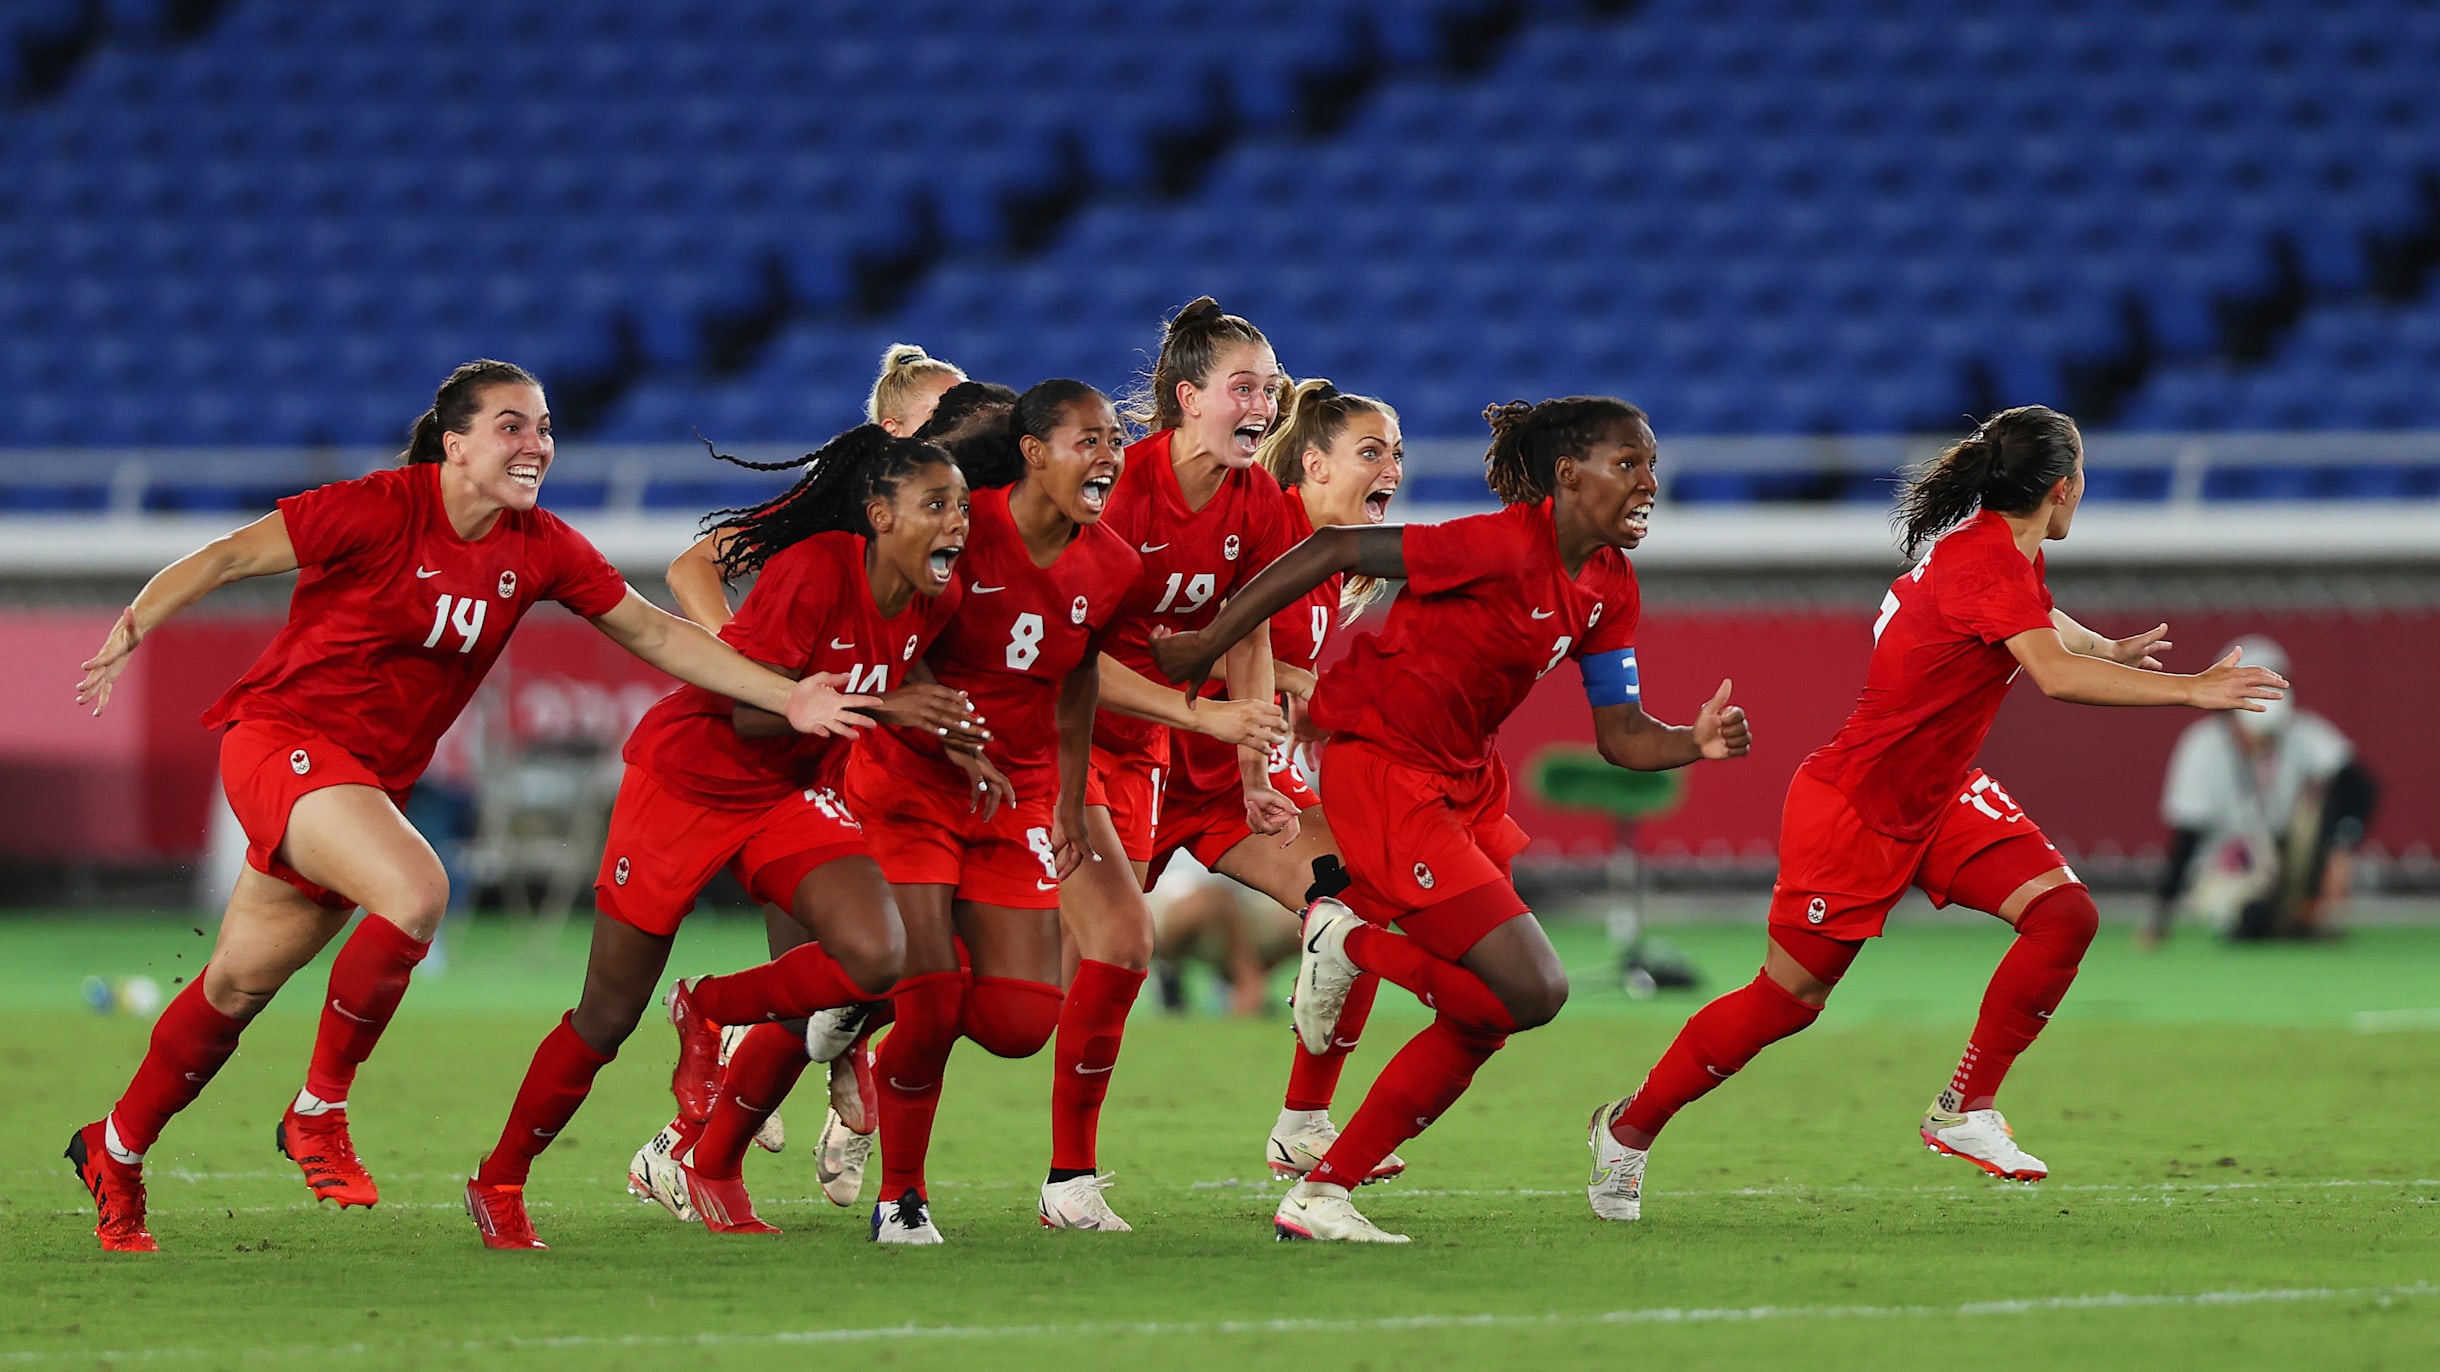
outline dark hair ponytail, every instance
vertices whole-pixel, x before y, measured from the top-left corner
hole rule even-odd
[[[717,452],[706,440],[714,458],[755,471],[782,471],[804,466],[804,475],[785,492],[758,505],[713,511],[701,523],[705,533],[726,526],[733,531],[718,559],[724,579],[731,580],[758,570],[770,557],[814,534],[835,531],[873,535],[865,505],[873,498],[891,499],[901,481],[927,464],[950,462],[949,454],[933,443],[890,435],[877,424],[867,423],[843,432],[803,459],[770,463],[752,462]]]
[[[2081,450],[2080,435],[2072,418],[2044,406],[2032,405],[2003,410],[1985,420],[1975,431],[1911,472],[1893,515],[1906,557],[1982,509],[2021,516],[2036,509],[2052,486],[2072,473]]]
[[[1247,319],[1226,313],[1212,297],[1202,296],[1185,306],[1164,325],[1161,346],[1153,366],[1126,395],[1121,410],[1123,419],[1154,431],[1176,428],[1183,419],[1176,388],[1182,381],[1201,386],[1207,383],[1222,351],[1231,345],[1249,343],[1269,347],[1266,337]]]
[[[974,489],[1012,486],[1027,473],[1020,441],[1028,436],[1045,442],[1073,403],[1089,398],[1107,404],[1107,397],[1095,387],[1074,379],[1056,378],[1037,383],[1020,395],[1012,395],[1008,406],[997,414],[997,424],[973,427],[955,439],[943,441]]]
[[[1492,492],[1506,505],[1533,503],[1550,498],[1555,492],[1555,463],[1560,456],[1582,457],[1618,424],[1649,422],[1641,408],[1614,397],[1573,396],[1533,404],[1519,400],[1487,407],[1482,413],[1493,434],[1485,459],[1485,478]]]
[[[409,446],[398,457],[400,466],[443,462],[445,455],[443,432],[469,433],[485,392],[493,386],[506,384],[540,386],[539,381],[521,366],[491,359],[477,359],[458,366],[437,389],[433,405],[411,426]]]

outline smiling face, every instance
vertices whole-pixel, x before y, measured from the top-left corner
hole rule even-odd
[[[1179,381],[1176,393],[1182,415],[1180,427],[1190,432],[1197,450],[1214,455],[1232,469],[1252,466],[1262,437],[1278,417],[1280,395],[1286,381],[1270,348],[1263,343],[1239,342],[1220,350],[1209,375],[1199,382]]]
[[[536,506],[540,485],[552,462],[555,450],[547,404],[540,387],[521,384],[502,384],[486,387],[479,397],[467,433],[444,432],[442,439],[444,462],[459,469],[465,481],[484,502],[509,510],[528,511]]]
[[[1123,469],[1125,438],[1113,408],[1106,398],[1090,394],[1061,406],[1057,421],[1043,438],[1025,434],[1019,441],[1028,476],[1063,517],[1081,527],[1099,522],[1111,490]]]
[[[1302,486],[1316,526],[1378,524],[1385,520],[1392,496],[1402,481],[1402,434],[1395,416],[1368,407],[1353,410],[1326,451],[1308,447],[1302,455]]]
[[[903,477],[889,499],[875,498],[866,505],[880,562],[898,571],[921,595],[936,596],[948,587],[967,538],[969,503],[967,481],[953,462],[929,462]]]
[[[1602,542],[1624,549],[1634,549],[1647,534],[1658,490],[1656,438],[1644,422],[1631,419],[1612,426],[1580,456],[1564,455],[1558,458],[1556,474],[1561,496],[1573,503]]]

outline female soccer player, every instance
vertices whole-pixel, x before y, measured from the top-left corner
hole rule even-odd
[[[337,957],[306,1082],[274,1133],[317,1197],[370,1207],[379,1194],[352,1147],[345,1110],[352,1081],[395,1012],[446,908],[446,875],[431,849],[401,815],[407,792],[531,605],[557,599],[639,657],[702,689],[786,716],[790,727],[823,735],[846,727],[857,704],[826,681],[790,682],[639,597],[581,535],[535,505],[556,451],[544,393],[532,375],[509,363],[478,359],[454,370],[416,424],[401,467],[282,499],[276,511],[174,563],[149,582],[84,669],[77,698],[100,712],[143,637],[220,585],[302,568],[285,626],[248,672],[203,715],[206,726],[222,729],[222,780],[250,843],[209,963],[163,1010],[138,1073],[110,1114],[74,1134],[66,1153],[95,1199],[104,1250],[155,1251],[145,1225],[142,1159],[170,1118],[191,1103],[233,1052],[244,1027],[362,904],[368,912]]]
[[[1602,755],[1619,767],[1655,771],[1747,753],[1751,734],[1724,681],[1690,727],[1663,726],[1641,711],[1633,639],[1641,601],[1624,552],[1644,538],[1657,491],[1655,439],[1641,410],[1615,398],[1578,397],[1491,407],[1487,480],[1506,508],[1437,525],[1321,528],[1243,588],[1210,626],[1153,644],[1165,672],[1194,688],[1229,644],[1337,573],[1406,580],[1380,636],[1362,636],[1316,687],[1311,714],[1330,735],[1324,754],[1330,807],[1358,910],[1324,898],[1308,914],[1295,1006],[1297,1029],[1308,1051],[1324,1051],[1358,972],[1372,972],[1417,994],[1437,1015],[1383,1070],[1345,1131],[1280,1205],[1273,1221],[1279,1238],[1401,1242],[1357,1213],[1348,1195],[1393,1148],[1447,1110],[1509,1034],[1549,1022],[1566,999],[1567,983],[1557,955],[1507,874],[1526,837],[1504,810],[1509,782],[1492,737],[1538,679],[1566,659],[1579,661]]]
[[[1172,730],[1172,766],[1165,778],[1151,874],[1156,879],[1171,855],[1184,850],[1209,870],[1231,877],[1298,912],[1310,902],[1315,860],[1341,857],[1320,801],[1292,760],[1292,742],[1272,750],[1269,780],[1299,811],[1296,835],[1286,844],[1257,838],[1247,821],[1237,750],[1200,733]],[[1402,477],[1402,440],[1396,413],[1377,399],[1340,392],[1330,381],[1315,379],[1297,385],[1277,426],[1263,436],[1259,461],[1282,484],[1288,542],[1300,541],[1319,527],[1381,524]],[[1300,1177],[1318,1163],[1338,1134],[1328,1110],[1347,1053],[1357,1045],[1379,982],[1368,973],[1352,987],[1327,1050],[1316,1055],[1297,1046],[1282,1110],[1266,1143],[1266,1162],[1276,1175]],[[1284,698],[1300,711],[1313,694],[1314,672],[1332,631],[1381,589],[1378,580],[1332,576],[1275,617],[1269,628],[1276,678]],[[1370,1181],[1396,1176],[1405,1165],[1393,1152],[1382,1159]]]
[[[1229,665],[1228,699],[1191,712],[1155,678],[1146,645],[1154,632],[1202,626],[1244,581],[1288,546],[1278,485],[1255,466],[1258,444],[1275,420],[1283,376],[1261,331],[1205,296],[1186,306],[1167,324],[1148,388],[1129,414],[1154,430],[1131,447],[1102,523],[1134,549],[1143,562],[1135,596],[1110,637],[1100,671],[1101,709],[1095,731],[1087,822],[1096,850],[1123,852],[1128,870],[1091,863],[1063,888],[1062,916],[1079,960],[1062,1009],[1055,1049],[1052,1157],[1038,1212],[1051,1227],[1125,1230],[1102,1193],[1108,1178],[1096,1176],[1098,1119],[1118,1057],[1125,1021],[1148,969],[1155,936],[1149,906],[1141,899],[1169,760],[1168,726],[1211,731],[1238,746],[1246,822],[1255,833],[1277,833],[1296,823],[1296,808],[1269,783],[1269,750],[1286,740],[1285,720],[1276,704],[1266,633],[1256,632]]]
[[[885,996],[898,978],[905,944],[895,907],[854,817],[837,795],[849,738],[800,743],[780,733],[769,716],[688,688],[664,697],[639,722],[623,753],[627,764],[596,886],[599,909],[582,1000],[540,1044],[497,1144],[467,1186],[468,1207],[491,1248],[539,1248],[522,1195],[532,1161],[569,1120],[639,1018],[663,972],[675,932],[704,884],[727,867],[758,900],[784,908],[817,939],[745,972],[678,982],[667,1001],[681,1043],[673,1083],[682,1119],[702,1122],[711,1111],[720,1026],[792,1019]],[[871,703],[870,718],[944,734],[980,732],[957,694],[906,676],[957,605],[954,568],[966,538],[966,483],[943,450],[865,424],[825,444],[791,490],[743,515],[728,546],[728,567],[760,576],[721,637],[745,656],[806,677],[838,672]],[[776,1233],[755,1216],[724,1136],[707,1127],[683,1173],[693,1211],[716,1233]]]
[[[1648,1148],[1674,1113],[1744,1067],[1763,1047],[1810,1026],[1867,939],[1880,936],[1889,907],[1912,884],[1934,901],[1992,913],[2017,931],[1984,996],[1977,1024],[1955,1073],[1919,1125],[1924,1144],[2004,1178],[2038,1182],[2048,1167],[2018,1147],[1993,1100],[2010,1067],[2059,1005],[2098,926],[2091,895],[2005,790],[1972,764],[2004,696],[2020,669],[2049,697],[2083,703],[2259,710],[2286,685],[2275,673],[2237,665],[2237,652],[2197,676],[2163,675],[2152,653],[2165,647],[2166,625],[2129,639],[2105,640],[2056,609],[2044,584],[2043,542],[2067,537],[2083,490],[2081,437],[2071,418],[2041,406],[2000,411],[1916,475],[1897,509],[1908,556],[1928,541],[1931,549],[1882,599],[1864,691],[1841,731],[1804,761],[1788,789],[1764,963],[1755,980],[1697,1011],[1634,1095],[1594,1110],[1589,1132],[1595,1160],[1587,1198],[1600,1218],[1637,1220]]]
[[[1138,576],[1140,556],[1101,522],[1124,463],[1122,433],[1107,397],[1082,382],[1052,379],[1024,392],[999,433],[961,441],[954,451],[974,487],[971,531],[965,552],[966,600],[927,658],[942,685],[965,693],[996,727],[988,752],[1003,777],[986,792],[921,731],[882,729],[868,736],[849,765],[848,792],[895,892],[909,933],[905,976],[894,994],[897,1020],[878,1052],[883,1179],[870,1233],[879,1243],[940,1243],[930,1215],[924,1168],[945,1065],[960,1032],[997,1057],[1022,1058],[1038,1053],[1060,1024],[1061,884],[1081,865],[1114,869],[1121,899],[1140,905],[1112,841],[1105,862],[1089,852],[1086,795],[1100,650]]]
[[[954,364],[932,357],[919,345],[897,342],[886,349],[865,407],[867,420],[893,436],[914,436],[923,428],[947,390],[967,379]],[[665,576],[681,613],[709,630],[718,631],[733,614],[725,593],[728,578],[723,574],[723,558],[735,529],[725,526],[703,536],[674,560]]]

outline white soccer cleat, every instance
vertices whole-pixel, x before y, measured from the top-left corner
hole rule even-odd
[[[1943,1111],[1936,1104],[1926,1111],[1919,1127],[1920,1137],[1930,1150],[1965,1159],[1996,1178],[2036,1183],[2048,1177],[2047,1165],[2018,1146],[2004,1117],[1995,1109],[1970,1110],[1960,1114]]]
[[[946,1240],[930,1219],[928,1201],[910,1187],[897,1201],[876,1203],[872,1217],[871,1240],[876,1243],[920,1246],[942,1244]]]
[[[1266,1159],[1275,1178],[1301,1179],[1319,1164],[1340,1133],[1326,1111],[1313,1111],[1299,1121],[1297,1112],[1283,1111],[1267,1142]],[[1365,1179],[1365,1184],[1387,1181],[1403,1173],[1407,1164],[1394,1152],[1377,1163]]]
[[[1385,1232],[1359,1213],[1353,1206],[1345,1188],[1306,1180],[1289,1189],[1273,1216],[1276,1240],[1312,1240],[1402,1244],[1410,1241],[1406,1235]]]
[[[840,1058],[860,1035],[866,1022],[879,1006],[880,1002],[861,1002],[852,1005],[821,1010],[807,1018],[806,1049],[812,1061],[827,1064]]]
[[[869,1043],[831,1061],[828,1065],[828,1090],[831,1110],[853,1131],[870,1135],[877,1126],[877,1102],[873,1079],[874,1055]]]
[[[1362,921],[1347,905],[1328,897],[1314,901],[1304,919],[1301,957],[1292,1005],[1292,1015],[1298,1036],[1308,1051],[1319,1056],[1328,1052],[1348,993],[1360,971],[1346,956],[1344,945],[1348,931]]]
[[[1613,1137],[1609,1126],[1628,1104],[1631,1097],[1609,1102],[1592,1112],[1587,1139],[1594,1158],[1586,1195],[1596,1217],[1616,1221],[1637,1221],[1640,1217],[1640,1190],[1648,1151],[1628,1147]]]
[[[816,1174],[823,1195],[831,1203],[842,1208],[853,1206],[858,1198],[869,1159],[877,1138],[877,1132],[858,1134],[849,1129],[835,1110],[828,1113],[817,1143]]]
[[[780,1113],[775,1109],[759,1128],[753,1141],[756,1145],[771,1153],[779,1153],[784,1149],[786,1141],[785,1127]],[[718,1061],[720,1067],[725,1069],[730,1061],[738,1044],[752,1026],[732,1025],[722,1028]]]
[[[1043,1227],[1110,1232],[1131,1232],[1131,1227],[1111,1209],[1103,1192],[1114,1180],[1114,1174],[1081,1176],[1057,1183],[1047,1183],[1041,1188],[1038,1211]]]
[[[673,1120],[634,1154],[628,1170],[627,1189],[640,1200],[659,1204],[678,1220],[692,1223],[699,1219],[676,1155],[685,1144],[677,1123]]]

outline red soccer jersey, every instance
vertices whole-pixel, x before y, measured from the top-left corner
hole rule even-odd
[[[1572,580],[1560,560],[1548,501],[1431,525],[1405,526],[1402,547],[1407,579],[1379,635],[1359,635],[1347,655],[1324,675],[1312,704],[1312,719],[1323,729],[1383,746],[1417,769],[1459,773],[1482,767],[1492,755],[1494,734],[1539,679],[1563,660],[1632,648],[1641,606],[1633,567],[1619,549],[1600,547]]]
[[[904,683],[907,667],[922,655],[955,611],[962,594],[956,581],[935,598],[916,594],[895,617],[882,618],[865,569],[865,539],[859,534],[833,531],[813,535],[771,557],[721,636],[742,655],[798,674],[837,673],[850,677],[845,693],[877,695]],[[666,788],[698,804],[722,809],[766,806],[817,783],[836,784],[849,740],[796,735],[747,739],[732,724],[734,701],[690,684],[663,697],[640,719],[622,754],[629,764],[650,769]]]
[[[1136,582],[1141,560],[1126,542],[1099,523],[1084,528],[1048,569],[1036,566],[1009,512],[1008,488],[973,491],[967,544],[958,564],[967,589],[963,605],[926,657],[941,683],[965,692],[994,735],[987,753],[1021,791],[1054,785],[1058,751],[1056,704],[1062,680],[1101,650]],[[867,741],[876,759],[899,763],[910,750],[934,761],[943,758],[937,740],[885,727]]]
[[[211,729],[246,720],[275,720],[321,733],[362,761],[393,791],[412,785],[531,605],[553,599],[588,619],[611,612],[628,594],[625,581],[584,537],[547,511],[503,512],[486,535],[470,542],[456,535],[443,507],[437,464],[418,464],[308,491],[277,502],[301,568],[285,625],[249,670],[201,716]]]
[[[2040,554],[2029,562],[2018,549],[2005,519],[1987,511],[1938,540],[1923,561],[1892,584],[1874,626],[1875,645],[1858,705],[1833,740],[1807,757],[1802,768],[1841,791],[1866,825],[1897,839],[1918,839],[1934,831],[1944,808],[1964,783],[2018,667],[2004,640],[2028,630],[2049,627],[2051,605]]]
[[[1207,626],[1230,594],[1290,546],[1278,486],[1267,471],[1252,467],[1227,471],[1214,496],[1200,509],[1188,509],[1169,456],[1173,430],[1161,430],[1127,448],[1125,466],[1102,523],[1138,553],[1143,563],[1135,591],[1105,651],[1155,682],[1167,682],[1152,661],[1147,645],[1154,626],[1183,631]],[[1157,746],[1165,726],[1104,710],[1097,719],[1096,743],[1116,753],[1144,753]]]
[[[1275,663],[1314,670],[1339,620],[1345,576],[1334,575],[1272,618],[1269,637]],[[1174,768],[1168,788],[1199,795],[1241,784],[1237,749],[1224,741],[1186,730],[1172,730],[1171,749]],[[1284,490],[1283,517],[1286,544],[1292,547],[1315,532],[1299,491]],[[1272,768],[1275,772],[1286,759],[1286,744],[1273,752]],[[1224,686],[1214,683],[1204,689],[1206,698],[1225,695]]]

